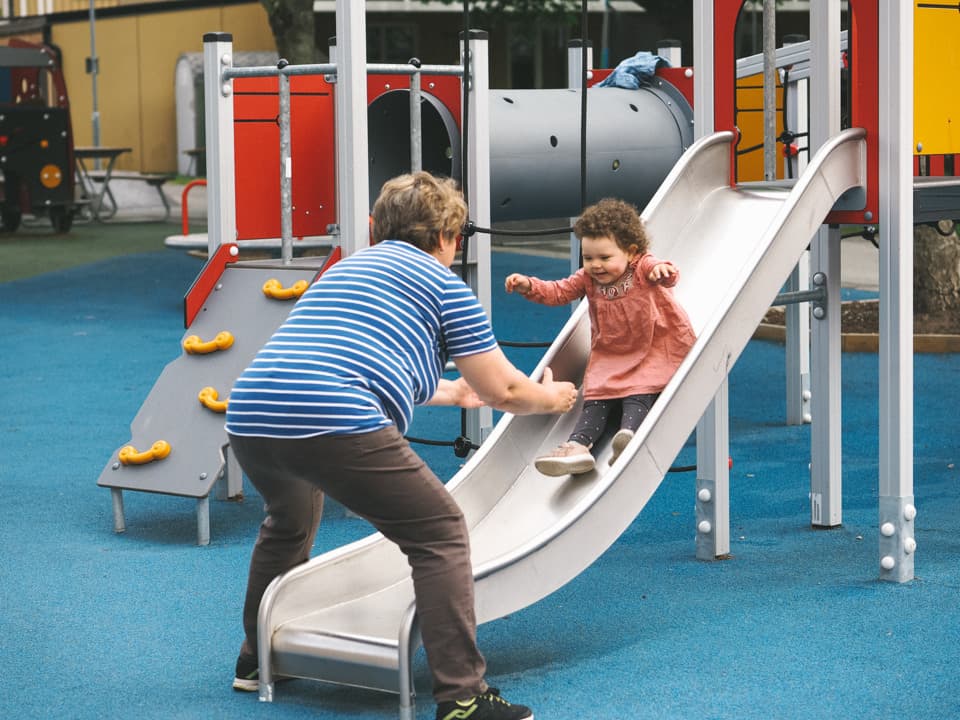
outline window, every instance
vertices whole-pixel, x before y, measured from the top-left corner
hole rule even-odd
[[[417,26],[412,23],[390,22],[367,22],[367,61],[373,63],[405,63],[411,58],[417,56],[418,38]]]

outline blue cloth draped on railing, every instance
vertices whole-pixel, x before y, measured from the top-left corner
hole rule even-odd
[[[640,51],[633,56],[620,62],[610,75],[596,86],[601,87],[614,87],[630,89],[638,89],[642,86],[649,84],[660,66],[669,67],[670,63],[662,57],[646,51]]]

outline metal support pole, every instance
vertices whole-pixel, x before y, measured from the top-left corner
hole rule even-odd
[[[839,228],[821,227],[811,244],[811,273],[814,285],[826,289],[826,303],[812,307],[811,334],[811,461],[810,494],[811,524],[816,527],[835,527],[842,524],[841,369],[840,292],[841,265]],[[840,0],[824,0],[812,4],[810,10],[810,157],[827,140],[840,132],[840,76],[838,59],[841,49]]]
[[[763,0],[763,45],[764,67],[763,94],[764,116],[764,180],[776,180],[776,73],[776,0]]]
[[[125,519],[123,497],[122,489],[118,488],[111,488],[111,494],[114,525],[114,532],[121,533],[125,532]]]
[[[421,63],[417,58],[410,59],[410,64],[414,69],[410,78],[410,132],[411,172],[416,172],[422,170],[422,109],[421,74],[419,70]]]
[[[593,65],[592,45],[588,40],[585,44],[581,39],[569,40],[567,46],[568,87],[572,90],[579,90],[582,84],[583,74],[583,52],[587,52],[586,67],[591,70]],[[570,231],[570,273],[574,273],[581,267],[581,250],[579,240],[574,233]],[[570,221],[572,226],[576,219],[571,217]],[[575,311],[576,306],[571,306],[571,312]]]
[[[699,559],[712,559],[729,553],[729,445],[728,384],[726,378],[698,423],[696,432],[697,452],[697,466],[696,510],[697,532],[696,554]],[[694,0],[694,135],[698,138],[714,133],[714,25],[713,0]],[[704,521],[710,522],[709,532],[702,532],[701,528]],[[706,489],[710,497],[703,494]]]
[[[679,40],[672,39],[665,39],[658,42],[656,51],[658,55],[668,62],[671,67],[680,67],[682,64],[682,46]]]
[[[221,244],[236,241],[234,141],[234,122],[232,82],[223,79],[222,73],[233,66],[232,34],[226,33],[207,33],[203,35],[204,49],[204,82],[206,155],[208,172],[207,184],[208,204],[208,253],[211,258]]]
[[[799,425],[810,422],[812,418],[810,407],[811,394],[810,385],[810,330],[809,309],[805,303],[796,302],[787,306],[785,310],[786,403],[786,421],[788,425]],[[802,292],[802,288],[809,287],[810,269],[810,251],[804,251],[787,281],[788,291],[792,294]],[[774,304],[779,304],[780,297]]]
[[[87,72],[91,75],[92,89],[92,144],[95,148],[100,146],[100,116],[98,108],[98,85],[99,63],[96,51],[96,37],[95,26],[96,22],[95,0],[89,0],[90,50],[91,54],[88,61]],[[99,169],[101,161],[98,157],[95,161],[95,167]]]
[[[914,520],[916,513],[913,494],[913,209],[912,167],[913,89],[913,3],[903,3],[896,0],[880,0],[878,4],[880,40],[879,79],[879,199],[880,255],[879,398],[880,450],[879,467],[880,579],[904,583],[914,578]]]
[[[398,637],[399,709],[400,720],[415,720],[416,713],[415,690],[413,679],[413,669],[414,655],[422,643],[416,612],[415,602],[404,612]]]
[[[469,74],[463,78],[470,93],[469,108],[469,125],[467,166],[469,175],[466,179],[468,194],[467,200],[472,220],[481,227],[490,227],[490,151],[489,64],[488,35],[484,31],[470,30],[467,38],[461,38],[461,53],[469,53]],[[485,311],[491,316],[491,270],[490,266],[491,238],[489,234],[478,233],[471,237],[469,242],[467,277],[463,278],[473,289]],[[492,411],[488,406],[474,410],[468,410],[466,416],[466,428],[468,437],[484,440],[493,427]]]
[[[336,0],[337,51],[337,77],[335,107],[335,121],[337,144],[337,212],[341,249],[344,255],[349,255],[369,245],[368,219],[370,208],[368,166],[365,3]]]
[[[810,318],[809,307],[804,304],[792,304],[785,309],[785,329],[786,423],[790,425],[800,425],[812,422],[810,376]],[[808,78],[796,80],[784,75],[787,81],[783,83],[783,102],[786,107],[785,126],[798,135],[805,135],[809,129],[807,97],[809,84]],[[804,251],[786,283],[790,291],[798,291],[810,286],[810,251]],[[808,157],[799,153],[791,159],[795,164],[790,172],[785,172],[786,177],[799,177],[806,164],[803,158]],[[785,41],[784,48],[798,43]]]
[[[812,356],[815,360],[811,377],[811,462],[810,495],[811,525],[817,527],[836,527],[842,524],[841,369],[840,295],[840,231],[838,226],[822,226],[815,237],[811,247],[811,262],[812,282],[815,287],[826,291],[826,301],[812,303],[811,338]]]
[[[283,71],[288,63],[284,58],[278,62],[278,82],[279,110],[278,117],[280,140],[280,200],[281,222],[281,262],[286,265],[292,263],[292,174],[290,77]]]
[[[204,546],[209,545],[210,539],[209,500],[209,495],[197,499],[196,513],[197,517],[198,533],[197,545]]]
[[[694,0],[694,15],[693,19],[694,41],[694,133],[696,138],[704,137],[714,132],[714,40],[713,33],[714,17],[712,0]]]
[[[730,551],[729,502],[729,486],[728,385],[725,381],[697,425],[696,528],[696,558],[702,560],[712,560],[728,555]]]

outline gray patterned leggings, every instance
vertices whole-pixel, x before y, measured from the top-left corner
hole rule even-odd
[[[659,393],[633,395],[620,399],[591,400],[585,401],[577,424],[568,441],[576,442],[590,449],[603,435],[614,409],[620,409],[621,413],[619,428],[636,431],[649,412],[655,400],[659,397]]]

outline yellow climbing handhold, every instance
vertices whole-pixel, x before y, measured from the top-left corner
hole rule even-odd
[[[183,349],[190,354],[205,354],[220,350],[225,350],[232,346],[235,337],[228,331],[220,331],[212,341],[202,341],[200,337],[196,335],[188,336],[183,342]]]
[[[210,386],[202,388],[198,395],[198,400],[203,406],[216,413],[223,413],[227,411],[228,400],[219,401],[217,390]]]
[[[265,282],[262,288],[264,295],[271,298],[284,300],[289,299],[298,298],[305,292],[309,285],[306,280],[300,280],[296,282],[288,288],[284,288],[279,280],[272,278]]]
[[[131,445],[126,446],[120,449],[118,456],[119,461],[124,465],[137,465],[144,464],[167,457],[171,451],[171,446],[167,441],[159,440],[153,444],[149,450],[141,452],[137,451],[135,447]]]

